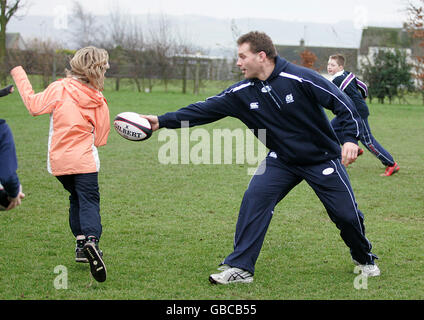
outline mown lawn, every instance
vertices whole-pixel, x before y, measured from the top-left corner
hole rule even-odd
[[[231,250],[238,211],[243,194],[251,177],[247,174],[248,164],[161,164],[158,155],[165,142],[158,140],[159,132],[143,143],[123,140],[112,128],[107,146],[98,149],[101,161],[100,182],[103,232],[101,244],[109,276],[105,284],[91,280],[88,265],[74,263],[74,240],[68,225],[68,195],[57,180],[48,174],[46,167],[49,116],[33,118],[27,112],[17,92],[11,96],[0,99],[0,118],[5,118],[13,130],[19,161],[19,174],[26,196],[22,206],[13,211],[0,213],[0,299],[95,300],[99,299],[150,300],[348,300],[424,299],[423,263],[424,197],[423,165],[424,155],[424,107],[420,105],[371,105],[370,125],[375,136],[393,155],[402,169],[392,177],[380,177],[385,167],[367,151],[348,169],[359,207],[364,214],[368,238],[373,244],[382,275],[368,280],[366,289],[355,289],[356,274],[347,248],[312,190],[304,182],[295,188],[277,207],[256,266],[255,282],[248,285],[214,286],[208,282],[208,277]],[[205,98],[219,91],[203,90],[202,96],[182,95],[175,90],[171,92],[138,93],[129,89],[116,92],[109,89],[105,91],[112,119],[118,112],[131,111],[147,114],[161,114]],[[210,132],[215,129],[246,129],[238,120],[227,118],[202,127]],[[67,273],[66,289],[56,289],[55,281],[63,272],[55,273],[56,266],[63,266]]]

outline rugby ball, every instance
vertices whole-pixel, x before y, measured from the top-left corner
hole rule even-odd
[[[132,112],[122,112],[117,115],[114,120],[114,127],[118,134],[128,140],[135,141],[142,141],[147,139],[151,137],[152,133],[151,125],[148,120],[142,117],[138,113]]]
[[[8,207],[10,202],[8,196],[6,192],[2,187],[0,184],[0,211],[5,211],[7,207]]]

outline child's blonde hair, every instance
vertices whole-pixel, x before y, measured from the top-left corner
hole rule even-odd
[[[109,56],[106,50],[97,48],[93,46],[87,46],[89,47],[82,48],[77,51],[74,56],[70,61],[71,70],[66,70],[67,76],[70,77],[74,77],[83,82],[90,84],[98,90],[103,92],[104,86],[104,75],[109,66],[108,60]]]

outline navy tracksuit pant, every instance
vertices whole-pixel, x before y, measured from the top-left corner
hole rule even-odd
[[[61,182],[63,186],[70,194],[69,198],[70,202],[69,215],[69,221],[71,230],[75,237],[79,235],[94,236],[100,239],[102,231],[100,212],[100,197],[98,183],[98,172],[93,173],[80,174],[57,176],[57,179]]]
[[[274,152],[270,152],[264,160],[251,180],[243,198],[236,227],[234,243],[234,251],[224,260],[223,264],[244,269],[254,273],[255,264],[260,252],[266,232],[272,217],[274,208],[297,184],[304,180],[310,185],[324,205],[330,218],[336,225],[340,232],[341,237],[349,248],[353,259],[362,264],[368,263],[372,264],[376,256],[371,253],[371,244],[365,236],[365,230],[363,222],[364,218],[357,206],[347,173],[339,158],[321,164],[308,166],[288,166],[280,160]]]
[[[362,144],[366,147],[366,149],[376,156],[381,162],[385,166],[394,166],[395,162],[391,154],[381,146],[379,142],[375,139],[371,132],[371,130],[367,118],[362,118],[363,131],[360,136],[360,140]],[[331,123],[336,134],[339,140],[343,142],[341,131],[342,130],[337,117],[332,119]]]

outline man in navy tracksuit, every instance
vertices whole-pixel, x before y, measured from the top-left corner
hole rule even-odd
[[[266,129],[266,146],[271,150],[251,180],[241,203],[234,241],[234,251],[221,263],[220,273],[212,274],[208,279],[213,283],[252,282],[255,264],[261,249],[265,235],[272,217],[274,208],[294,187],[304,180],[311,186],[325,207],[331,219],[340,230],[342,238],[350,249],[353,260],[366,276],[376,276],[381,273],[374,261],[377,257],[371,253],[371,244],[365,236],[363,217],[357,206],[347,173],[343,165],[347,166],[356,159],[358,151],[357,141],[361,131],[361,121],[354,105],[336,86],[313,71],[290,63],[278,56],[272,41],[265,33],[251,32],[238,39],[238,64],[246,79],[232,86],[219,95],[209,98],[205,101],[192,104],[175,112],[171,112],[160,116],[143,115],[150,122],[154,131],[160,128],[181,128],[181,121],[188,121],[190,126],[205,124],[230,116],[240,119],[244,123],[258,136],[258,129]],[[322,106],[328,108],[335,113],[340,120],[345,140],[342,150]]]
[[[400,170],[399,166],[395,161],[390,153],[385,149],[381,145],[374,137],[371,131],[368,120],[369,110],[365,100],[368,95],[368,87],[352,73],[344,70],[345,58],[343,55],[337,54],[329,57],[327,68],[328,73],[333,77],[332,82],[351,98],[361,118],[363,129],[360,139],[361,143],[375,156],[377,157],[386,168],[382,176],[391,176]],[[334,117],[331,123],[340,141],[343,143],[343,135],[340,131],[341,128],[338,117]]]
[[[21,191],[20,181],[16,172],[17,168],[17,160],[15,146],[12,132],[4,119],[0,119],[0,204],[8,210],[10,210],[21,204],[21,199],[23,199],[24,195]],[[13,92],[13,87],[12,85],[0,90],[0,98]]]

